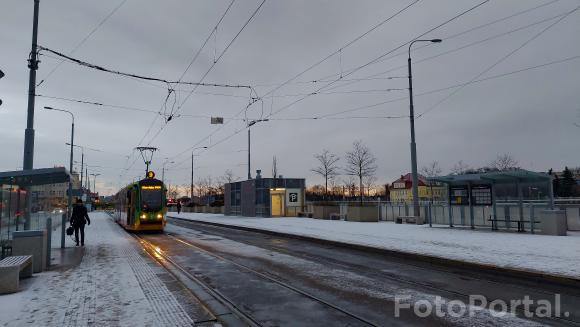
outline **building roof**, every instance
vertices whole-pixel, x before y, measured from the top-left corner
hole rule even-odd
[[[465,185],[471,183],[489,184],[493,183],[498,184],[513,184],[518,182],[522,183],[531,182],[547,182],[551,180],[551,176],[547,174],[534,172],[521,169],[514,169],[514,170],[480,173],[470,174],[454,175],[440,176],[427,179],[430,180],[453,185]]]
[[[399,183],[407,183],[407,182],[412,184],[412,174],[410,173],[405,174],[407,175],[401,175],[401,177],[393,182],[392,183],[392,184]],[[427,183],[427,181],[423,175],[418,174],[418,181],[419,186],[425,186]]]
[[[42,185],[68,182],[70,178],[69,172],[63,167],[58,167],[56,168],[45,168],[26,170],[0,172],[0,184],[8,184],[24,186],[29,185]]]

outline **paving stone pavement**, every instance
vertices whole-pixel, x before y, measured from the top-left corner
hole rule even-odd
[[[104,213],[90,213],[92,225],[86,227],[86,247],[76,247],[73,251],[85,251],[80,265],[61,271],[51,271],[39,274],[27,281],[27,289],[13,295],[0,296],[0,307],[4,301],[19,300],[19,313],[12,313],[10,321],[5,321],[0,317],[0,326],[20,326],[24,325],[45,326],[192,326],[194,323],[162,281],[155,274],[133,239],[123,231]]]

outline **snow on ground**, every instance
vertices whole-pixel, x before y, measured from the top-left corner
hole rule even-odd
[[[580,279],[580,233],[568,232],[568,237],[496,232],[484,229],[473,230],[440,226],[430,228],[426,225],[395,224],[390,222],[370,223],[322,220],[307,218],[262,218],[226,216],[217,214],[189,213],[178,214],[173,212],[167,215],[180,218],[260,229],[379,248],[476,263],[512,269],[529,271],[558,276]]]
[[[170,292],[150,268],[129,236],[111,221],[108,215],[101,213],[90,213],[92,224],[86,227],[86,246],[70,248],[72,242],[67,238],[67,251],[84,251],[81,263],[77,266],[61,271],[50,271],[36,274],[30,279],[21,280],[21,292],[0,296],[0,326],[20,326],[24,325],[43,326],[172,326],[192,326],[192,321]],[[53,247],[60,245],[60,233],[53,233]]]

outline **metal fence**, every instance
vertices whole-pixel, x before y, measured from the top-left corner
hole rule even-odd
[[[426,218],[426,223],[430,222],[437,225],[468,226],[492,228],[493,206],[473,206],[473,217],[470,215],[470,206],[450,206],[445,202],[420,202],[420,208],[421,216]],[[542,227],[539,221],[539,215],[541,211],[549,208],[549,203],[542,201],[524,201],[520,213],[520,206],[518,202],[496,202],[497,209],[496,218],[498,229],[517,230],[517,221],[523,221],[522,225],[524,230],[533,232]],[[412,203],[404,203],[377,201],[368,201],[363,203],[364,206],[377,206],[378,221],[395,221],[398,216],[409,216],[412,212]],[[567,211],[568,230],[580,230],[580,199],[568,199],[555,201],[555,208]],[[341,215],[346,215],[350,206],[360,206],[360,202],[356,201],[335,202]],[[317,202],[309,202],[308,206],[315,206]]]

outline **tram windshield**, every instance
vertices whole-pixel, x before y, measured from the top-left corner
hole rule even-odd
[[[141,201],[142,209],[146,211],[157,211],[161,210],[162,206],[162,188],[159,184],[154,186],[141,186]]]

